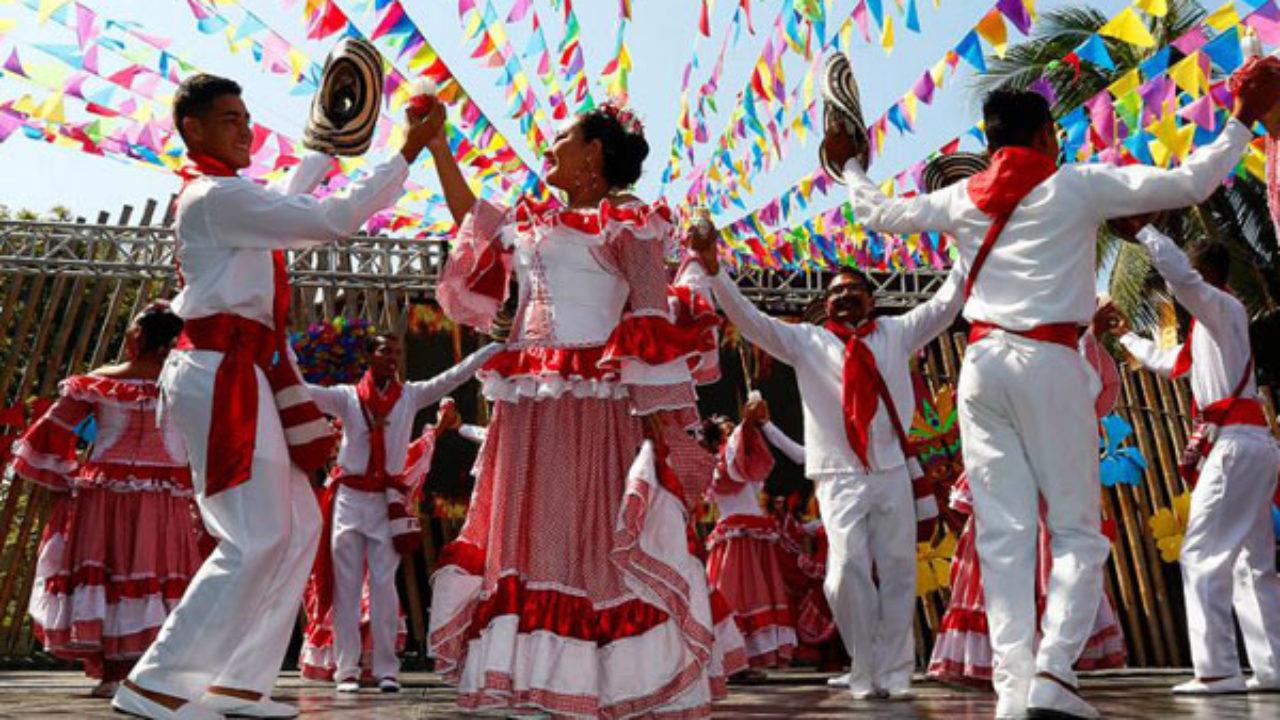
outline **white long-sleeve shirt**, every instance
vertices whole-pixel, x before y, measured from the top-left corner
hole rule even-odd
[[[776,358],[794,367],[801,396],[804,422],[805,476],[815,480],[830,476],[891,470],[906,463],[899,442],[883,403],[879,404],[872,420],[868,457],[871,467],[864,467],[852,450],[847,439],[841,401],[845,343],[830,331],[812,324],[794,324],[770,317],[757,309],[741,293],[734,282],[722,271],[712,279],[711,287],[724,312],[746,338]],[[877,318],[877,330],[864,338],[893,399],[904,429],[909,428],[914,410],[914,393],[909,371],[909,358],[953,322],[962,304],[962,271],[954,269],[939,292],[929,301],[900,316]]]
[[[771,421],[763,424],[762,431],[767,440],[793,462],[802,466],[806,463],[805,447],[788,436]]]
[[[1019,331],[1050,323],[1088,324],[1095,310],[1097,229],[1108,219],[1188,206],[1206,200],[1234,167],[1252,137],[1248,128],[1234,118],[1215,141],[1191,154],[1179,168],[1167,170],[1138,165],[1120,167],[1102,164],[1066,165],[1032,191],[1018,205],[984,265],[964,311],[964,317]],[[960,256],[971,265],[992,221],[969,199],[966,180],[933,193],[907,198],[887,198],[867,177],[855,160],[846,165],[845,176],[855,217],[873,231],[895,233],[942,231],[955,239]]]
[[[1207,283],[1191,265],[1189,259],[1172,240],[1149,225],[1139,232],[1138,239],[1147,252],[1152,264],[1165,279],[1175,298],[1197,321],[1191,340],[1192,363],[1188,374],[1192,392],[1198,406],[1202,408],[1230,396],[1243,375],[1251,354],[1247,311],[1239,300],[1228,293]],[[1166,376],[1170,374],[1182,346],[1161,350],[1152,341],[1128,332],[1119,341],[1144,367]],[[1251,372],[1240,397],[1255,398],[1259,395]]]
[[[502,348],[501,344],[491,343],[465,358],[457,365],[427,381],[405,382],[399,399],[386,418],[386,429],[384,433],[385,469],[390,476],[403,471],[415,417],[421,409],[439,401],[455,389],[469,380],[485,361]],[[342,421],[342,438],[337,462],[345,475],[363,475],[367,470],[370,447],[369,427],[363,413],[355,385],[347,384],[326,387],[314,385],[307,386],[312,397],[322,412]]]
[[[343,239],[357,230],[372,214],[392,204],[400,196],[409,168],[399,153],[339,194],[320,199],[308,195],[322,180],[334,159],[324,154],[308,153],[281,186],[261,186],[245,178],[204,176],[193,180],[178,197],[175,225],[178,244],[177,253],[185,283],[173,303],[173,311],[185,320],[229,312],[273,327],[274,268],[270,251],[302,247]]]

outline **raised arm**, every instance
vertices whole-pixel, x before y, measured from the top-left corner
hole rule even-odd
[[[710,287],[724,313],[744,337],[778,359],[793,365],[808,344],[808,336],[800,325],[785,322],[767,315],[754,306],[741,292],[734,281],[722,270],[711,278]]]
[[[1214,335],[1225,336],[1234,310],[1238,307],[1238,301],[1228,293],[1209,284],[1192,266],[1188,257],[1171,239],[1149,224],[1137,233],[1137,239],[1147,251],[1151,263],[1166,281],[1177,301]]]
[[[456,224],[461,225],[463,220],[472,209],[476,201],[475,195],[467,181],[457,160],[453,154],[448,142],[448,126],[442,123],[440,130],[429,139],[428,146],[450,212]],[[437,107],[443,112],[443,106],[437,103]]]
[[[308,383],[306,387],[309,394],[321,412],[329,416],[345,420],[343,413],[346,405],[346,392],[339,386],[324,386]]]
[[[438,402],[455,389],[470,380],[489,358],[502,349],[503,345],[499,343],[490,343],[465,358],[455,366],[429,380],[405,383],[405,392],[413,406],[419,409]]]
[[[1204,201],[1212,194],[1236,165],[1252,137],[1251,130],[1238,120],[1232,119],[1221,134],[1211,143],[1195,151],[1178,168],[1164,169],[1141,165],[1116,166],[1096,164],[1078,166],[1075,170],[1083,176],[1082,190],[1088,194],[1099,221],[1184,207]]]
[[[1159,349],[1153,341],[1129,332],[1120,337],[1119,342],[1142,366],[1151,371],[1167,377],[1172,371],[1177,357],[1181,350],[1182,345],[1163,350]]]
[[[804,465],[806,456],[805,447],[801,444],[793,440],[772,422],[766,422],[761,427],[763,433],[768,441],[785,455],[793,462],[800,465]]]
[[[885,322],[897,323],[903,329],[903,341],[909,353],[914,353],[926,345],[952,324],[964,305],[963,294],[961,290],[966,272],[958,261],[953,267],[942,287],[927,301],[901,316],[885,318]]]
[[[303,155],[300,164],[282,177],[272,181],[266,185],[267,189],[283,195],[296,195],[309,193],[315,190],[325,178],[329,170],[333,166],[334,158],[323,153],[309,151]]]
[[[276,249],[300,247],[343,239],[355,232],[374,213],[391,205],[401,193],[408,174],[408,165],[402,155],[396,155],[363,178],[353,183],[345,192],[320,199],[307,195],[285,195],[245,180],[227,181],[209,190],[203,199],[208,205],[206,216],[209,231],[217,244],[227,247],[254,249]]]
[[[868,179],[863,169],[856,160],[851,160],[845,165],[844,176],[855,218],[867,228],[876,232],[899,233],[914,233],[931,231],[950,232],[953,221],[952,203],[958,188],[963,188],[962,183],[931,193],[902,198],[890,198]]]

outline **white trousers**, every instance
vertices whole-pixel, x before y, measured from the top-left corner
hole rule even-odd
[[[296,621],[305,582],[313,562],[322,521],[305,473],[291,463],[271,391],[261,371],[257,373],[258,413],[251,479],[211,497],[204,495],[208,435],[210,427],[214,376],[222,354],[208,351],[172,352],[159,380],[164,398],[163,410],[178,424],[189,451],[197,503],[206,527],[219,543],[194,576],[178,606],[168,616],[155,641],[132,670],[130,679],[142,688],[192,700],[214,685],[270,695]]]
[[[993,656],[993,684],[1004,703],[1024,707],[1033,675],[1043,671],[1074,685],[1076,679],[1072,667],[1088,639],[1101,599],[1109,545],[1101,530],[1098,442],[1094,400],[1100,382],[1075,350],[1054,344],[1038,342],[998,331],[968,347],[959,380],[959,418],[964,445],[964,461],[973,497],[976,536]],[[1041,496],[1045,499],[1052,565],[1038,651],[1035,647],[1038,503]]]
[[[331,540],[334,576],[332,621],[334,634],[333,639],[336,667],[335,680],[359,679],[362,644],[360,631],[361,603],[367,567],[368,571],[370,631],[372,640],[371,669],[375,679],[395,678],[400,670],[395,646],[398,629],[398,598],[395,581],[400,559],[392,542],[387,511],[387,500],[384,492],[367,492],[340,485],[336,493]]]
[[[1280,582],[1275,563],[1275,539],[1270,509],[1280,460],[1280,451],[1266,429],[1229,428],[1215,443],[1194,489],[1181,552],[1181,563],[1191,652],[1196,675],[1203,678],[1236,676],[1240,671],[1232,608],[1241,628],[1248,657],[1256,677],[1268,684],[1280,683]]]
[[[838,475],[818,480],[814,488],[829,544],[824,592],[851,660],[850,687],[855,692],[873,689],[897,690],[909,688],[913,669],[913,614],[915,605],[916,559],[914,499],[907,467],[869,474]],[[874,564],[879,586],[871,578]]]

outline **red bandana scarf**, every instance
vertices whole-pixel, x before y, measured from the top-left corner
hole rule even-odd
[[[384,391],[380,391],[371,371],[367,371],[355,388],[369,431],[370,452],[365,474],[367,478],[385,480],[387,476],[386,465],[385,431],[387,418],[400,398],[403,386],[398,380],[391,380]]]
[[[854,328],[830,319],[825,325],[826,329],[838,337],[845,345],[842,379],[842,407],[844,416],[846,436],[852,449],[863,465],[869,468],[868,454],[870,426],[880,400],[875,380],[880,378],[874,355],[863,339],[876,330],[876,323],[873,319]]]

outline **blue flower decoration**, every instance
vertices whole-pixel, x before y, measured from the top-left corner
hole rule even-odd
[[[1100,439],[1101,458],[1100,463],[1100,476],[1103,487],[1113,487],[1119,484],[1138,486],[1148,465],[1140,450],[1136,447],[1123,445],[1133,434],[1133,427],[1120,416],[1113,413],[1101,419],[1102,432]]]
[[[1272,515],[1275,534],[1278,539],[1280,539],[1280,507],[1273,505],[1272,508]]]

